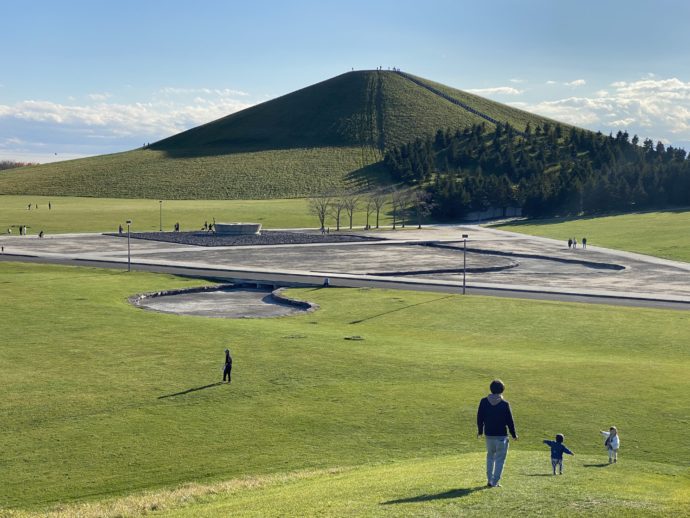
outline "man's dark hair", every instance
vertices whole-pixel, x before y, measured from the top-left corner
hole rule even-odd
[[[500,380],[496,379],[491,382],[490,386],[490,390],[492,394],[502,394],[504,391],[505,387],[504,383]]]
[[[559,434],[556,435],[556,442],[559,443],[563,443],[564,439],[564,435],[559,433]]]

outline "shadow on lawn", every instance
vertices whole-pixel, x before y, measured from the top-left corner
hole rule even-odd
[[[424,502],[428,501],[459,498],[467,496],[475,492],[490,488],[487,486],[478,486],[471,488],[462,488],[450,490],[442,493],[434,494],[427,494],[383,502],[379,505],[388,505],[406,503]]]
[[[177,396],[184,395],[193,392],[206,389],[213,387],[218,386],[223,384],[223,382],[217,382],[203,386],[192,388],[182,391],[175,393],[160,396],[156,399],[162,399]]]
[[[583,467],[593,467],[600,468],[609,466],[609,464],[607,461],[606,463],[590,464],[583,464]]]

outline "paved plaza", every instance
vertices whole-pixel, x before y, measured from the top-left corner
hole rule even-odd
[[[203,247],[137,239],[130,239],[132,268],[165,271],[164,267],[184,267],[222,273],[226,271],[326,277],[335,284],[338,279],[378,280],[383,279],[403,281],[411,286],[436,286],[459,287],[462,281],[463,265],[463,249],[462,234],[468,234],[466,261],[466,281],[468,287],[507,289],[522,291],[624,297],[666,301],[690,302],[690,264],[597,247],[569,249],[566,242],[517,234],[475,226],[440,226],[414,230],[385,231],[359,234],[383,237],[384,241],[292,245]],[[0,238],[5,261],[29,256],[50,262],[72,262],[76,260],[92,265],[127,264],[127,238],[94,234],[65,234],[40,238],[33,236],[6,236]],[[595,235],[589,242],[596,242]]]

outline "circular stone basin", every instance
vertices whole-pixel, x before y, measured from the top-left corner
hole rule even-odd
[[[134,302],[137,306],[154,311],[184,315],[202,316],[216,318],[251,318],[274,317],[300,314],[306,312],[304,309],[276,301],[269,290],[243,288],[232,288],[220,290],[164,295],[152,297],[144,297]]]
[[[216,233],[224,235],[256,235],[260,234],[262,224],[256,223],[214,223],[214,229]]]

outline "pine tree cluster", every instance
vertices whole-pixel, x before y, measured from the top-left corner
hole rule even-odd
[[[386,154],[384,162],[395,180],[407,184],[417,185],[429,191],[436,219],[455,219],[471,211],[508,207],[522,207],[525,214],[532,216],[557,215],[636,210],[690,205],[690,160],[684,150],[647,139],[640,143],[636,134],[631,140],[627,131],[607,136],[600,133],[548,123],[533,127],[528,125],[522,133],[508,124],[498,123],[491,132],[484,123],[461,130],[438,130],[433,138],[422,139],[390,149]]]

